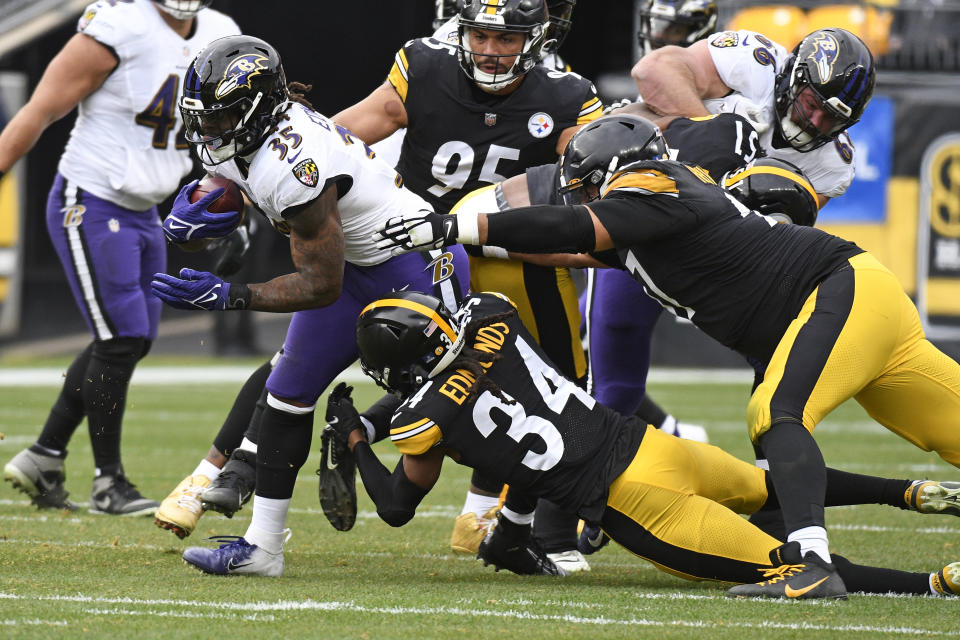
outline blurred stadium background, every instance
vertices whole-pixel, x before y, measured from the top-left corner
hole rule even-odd
[[[960,0],[879,0],[871,2],[748,2],[719,0],[721,28],[758,30],[791,49],[805,33],[824,26],[842,26],[860,35],[878,58],[878,87],[862,121],[850,130],[858,151],[857,179],[844,197],[828,204],[820,214],[820,226],[869,248],[896,273],[921,310],[930,338],[954,358],[960,356],[960,121]],[[361,98],[382,82],[402,42],[431,32],[432,0],[357,0],[348,3],[230,0],[215,0],[213,6],[232,15],[244,31],[267,39],[281,51],[288,78],[314,84],[309,97],[320,111],[331,115]],[[0,184],[0,356],[57,356],[72,353],[89,339],[43,225],[45,198],[73,121],[73,114],[48,129],[35,149]],[[28,96],[51,58],[71,35],[87,0],[0,0],[0,127]],[[574,28],[560,52],[574,70],[595,81],[605,102],[636,93],[628,72],[637,57],[635,0],[580,0],[574,12]],[[251,326],[220,326],[223,341],[215,339],[214,317],[167,309],[154,353],[208,355],[271,351],[281,343],[287,317],[275,314],[253,314]],[[664,317],[657,328],[654,365],[725,366],[741,364],[740,358],[701,335],[695,329]],[[255,236],[246,279],[259,282],[291,268],[284,239],[265,231]],[[170,249],[170,273],[186,265],[209,269],[207,254],[186,254]],[[221,322],[236,322],[235,314],[221,314]]]

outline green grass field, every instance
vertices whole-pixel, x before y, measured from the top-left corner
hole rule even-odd
[[[960,599],[851,595],[847,602],[767,602],[726,600],[724,585],[681,581],[612,546],[591,558],[592,572],[562,579],[524,578],[486,568],[472,558],[453,555],[446,544],[469,478],[468,470],[448,461],[439,483],[407,526],[395,530],[379,521],[362,489],[358,522],[350,533],[335,532],[320,512],[317,496],[318,444],[300,474],[289,523],[294,534],[286,546],[286,572],[283,578],[211,577],[195,571],[179,560],[183,549],[213,534],[243,535],[250,518],[247,508],[230,521],[217,514],[205,515],[193,535],[183,542],[147,520],[98,516],[86,513],[93,468],[85,425],[73,439],[67,466],[69,491],[83,507],[75,512],[38,512],[6,483],[0,491],[0,638],[240,638],[542,638],[705,637],[876,638],[960,636]],[[161,386],[133,384],[125,422],[123,450],[128,474],[145,495],[161,499],[198,464],[241,384]],[[832,547],[857,562],[928,572],[960,559],[960,519],[912,513],[878,506],[828,509]],[[960,472],[873,424],[857,405],[847,404],[816,430],[828,464],[852,471],[896,477],[958,479]],[[684,420],[706,425],[713,442],[743,459],[753,459],[742,424],[748,385],[738,384],[652,384],[653,396]],[[54,387],[0,387],[0,464],[34,441],[57,391]],[[377,389],[364,383],[355,394],[360,407],[377,397]],[[376,446],[388,467],[396,463],[397,455],[388,442]]]

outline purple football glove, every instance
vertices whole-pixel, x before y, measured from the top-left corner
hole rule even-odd
[[[200,181],[196,180],[182,187],[175,200],[170,213],[163,222],[163,231],[170,242],[180,244],[196,238],[213,238],[225,236],[235,229],[241,220],[241,212],[211,213],[205,208],[224,193],[224,188],[217,188],[204,196],[194,203],[190,203],[190,197]]]
[[[227,306],[230,284],[211,273],[184,268],[180,270],[180,278],[164,273],[156,273],[151,283],[151,287],[153,294],[172,307],[189,310],[224,310]]]

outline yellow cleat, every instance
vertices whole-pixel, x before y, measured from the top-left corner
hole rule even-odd
[[[496,515],[500,506],[495,506],[486,512],[483,517],[478,517],[474,512],[469,512],[459,515],[456,519],[450,542],[451,549],[455,552],[467,554],[476,555],[480,544],[490,529],[496,525]]]
[[[939,513],[960,516],[960,482],[947,482],[924,480],[916,480],[907,488],[904,498],[907,505],[910,509],[925,513]]]
[[[184,478],[177,486],[163,501],[156,512],[154,522],[158,527],[170,530],[182,539],[188,536],[194,529],[203,511],[198,495],[211,484],[209,477],[200,474]]]
[[[960,596],[960,562],[955,562],[948,565],[938,572],[931,574],[931,585],[936,593],[943,596]]]

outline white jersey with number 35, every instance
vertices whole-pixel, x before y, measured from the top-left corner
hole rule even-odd
[[[734,111],[734,103],[745,98],[763,108],[763,119],[771,125],[758,139],[768,156],[784,159],[796,165],[804,171],[817,193],[830,197],[840,196],[846,191],[854,177],[854,148],[846,133],[842,133],[837,140],[809,152],[802,153],[791,148],[773,148],[772,141],[775,128],[775,81],[789,54],[784,47],[753,31],[742,30],[715,33],[707,38],[708,49],[721,79],[734,93],[722,98],[704,100],[704,104],[711,113]]]
[[[101,0],[88,6],[78,22],[77,30],[110,49],[118,59],[118,65],[99,88],[80,103],[76,122],[58,168],[60,173],[94,195],[133,210],[146,210],[168,197],[192,168],[177,102],[180,95],[183,74],[200,49],[213,39],[241,33],[232,18],[211,9],[202,9],[196,17],[196,25],[191,38],[184,39],[171,29],[150,0]]]
[[[225,177],[237,183],[279,232],[289,234],[289,226],[283,215],[296,215],[297,208],[314,200],[328,187],[338,189],[338,211],[345,241],[344,254],[346,261],[359,266],[370,266],[384,262],[391,257],[389,250],[378,250],[371,240],[373,233],[391,217],[432,208],[427,202],[404,187],[399,175],[391,166],[380,159],[370,147],[328,118],[300,104],[291,103],[285,112],[287,118],[282,120],[252,157],[248,157],[249,169],[245,175],[233,160],[217,165],[205,167],[209,173]]]

